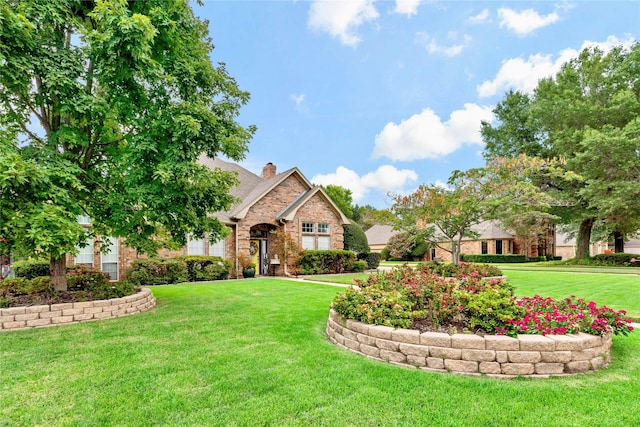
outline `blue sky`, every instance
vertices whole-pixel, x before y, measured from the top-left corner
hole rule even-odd
[[[564,62],[576,56],[583,47],[596,44],[606,51],[615,45],[629,45],[640,37],[640,1],[515,2],[511,1],[428,1],[408,0],[386,1],[361,0],[269,1],[204,1],[203,7],[193,4],[196,15],[209,21],[210,34],[216,47],[211,56],[214,62],[223,62],[242,89],[251,93],[251,100],[241,111],[239,122],[245,125],[254,124],[258,128],[243,166],[259,175],[266,162],[273,162],[281,172],[296,165],[313,183],[340,185],[351,190],[356,204],[385,208],[391,205],[388,193],[408,193],[422,183],[445,182],[455,168],[462,170],[483,166],[480,121],[493,121],[492,109],[510,88],[531,92],[539,79],[554,74]]]

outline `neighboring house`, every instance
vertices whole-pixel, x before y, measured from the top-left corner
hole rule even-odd
[[[561,232],[557,232],[555,242],[555,255],[562,257],[563,260],[571,259],[575,257],[577,247],[576,238],[571,236],[569,233]],[[598,254],[602,254],[608,248],[606,239],[603,241],[590,244],[590,256],[594,256]],[[625,252],[626,250],[626,244],[625,246]]]
[[[640,254],[640,238],[632,238],[624,241],[624,253],[633,254]],[[610,245],[609,244],[608,249],[613,251],[616,247],[614,245]]]
[[[269,162],[259,176],[236,164],[216,159],[201,157],[200,162],[207,167],[237,172],[240,183],[230,192],[241,201],[226,212],[220,212],[214,215],[231,229],[230,235],[222,241],[214,242],[206,238],[189,240],[188,245],[180,251],[160,251],[159,256],[164,257],[182,255],[215,255],[230,260],[238,272],[242,270],[238,262],[238,254],[250,255],[256,266],[256,274],[286,274],[286,261],[279,265],[270,261],[277,259],[274,246],[275,236],[273,231],[280,230],[287,234],[304,249],[343,249],[343,225],[350,222],[321,187],[314,187],[297,167],[276,174],[276,166]],[[110,252],[104,256],[93,244],[81,249],[76,258],[70,257],[70,262],[87,264],[109,273],[113,280],[118,280],[130,266],[132,261],[140,257],[135,250],[127,247],[123,239],[109,238]],[[88,217],[79,219],[88,224]]]
[[[365,231],[370,250],[372,252],[380,253],[386,246],[391,237],[398,233],[398,230],[393,230],[393,226],[387,225],[377,224]]]
[[[461,254],[511,254],[516,253],[517,245],[515,237],[512,233],[504,230],[498,222],[494,221],[484,221],[480,223],[472,226],[471,230],[479,234],[477,238],[462,237]],[[428,260],[439,260],[451,262],[452,256],[450,252],[440,248],[433,248],[426,254]],[[439,244],[446,247],[450,243],[445,241]]]
[[[503,229],[498,221],[485,221],[470,227],[478,234],[477,238],[462,237],[461,254],[520,254],[525,252],[521,244],[513,233]],[[389,239],[399,231],[393,231],[391,226],[381,225],[376,225],[365,232],[372,252],[380,252],[387,244]],[[554,254],[555,246],[553,242],[554,227],[550,227],[548,236],[531,245],[529,252],[530,257],[548,254]],[[423,260],[438,260],[451,262],[452,254],[441,248],[434,248],[426,252]],[[440,246],[448,247],[449,242],[443,241]]]

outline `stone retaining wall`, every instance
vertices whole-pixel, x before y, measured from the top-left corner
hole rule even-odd
[[[610,359],[611,336],[596,336],[582,333],[575,335],[520,335],[516,338],[495,335],[453,334],[430,332],[421,333],[417,330],[394,329],[390,327],[366,324],[349,319],[345,320],[332,309],[327,324],[326,332],[331,342],[371,358],[406,366],[412,366],[429,371],[458,373],[470,375],[484,375],[502,378],[509,378],[517,376],[542,377],[582,373],[593,371],[608,364]]]
[[[123,316],[147,311],[155,307],[156,302],[154,297],[149,289],[143,288],[139,293],[115,299],[33,306],[4,308],[0,310],[0,330],[11,330],[72,323]]]

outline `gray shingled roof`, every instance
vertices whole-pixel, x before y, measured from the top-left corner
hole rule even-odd
[[[382,244],[386,245],[391,237],[400,232],[397,230],[393,230],[393,226],[387,225],[376,224],[364,232],[370,245],[378,245]]]
[[[222,170],[236,172],[240,181],[239,185],[229,190],[232,195],[240,199],[240,203],[233,206],[229,211],[214,214],[219,220],[229,223],[244,218],[249,208],[289,176],[295,174],[307,191],[303,193],[278,215],[278,219],[290,220],[289,216],[295,216],[297,209],[318,192],[333,208],[339,215],[343,223],[348,223],[349,221],[322,188],[313,186],[296,167],[292,168],[278,174],[266,180],[234,163],[209,158],[203,155],[198,162],[210,168],[218,168]]]
[[[508,239],[515,238],[513,234],[506,231],[502,228],[499,222],[495,221],[484,221],[471,227],[471,229],[479,234],[479,239]],[[470,240],[472,239],[466,238],[462,240]]]

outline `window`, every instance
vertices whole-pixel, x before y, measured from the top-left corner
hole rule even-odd
[[[106,237],[104,240],[104,245],[103,249],[105,249],[107,253],[102,253],[101,268],[102,272],[106,273],[110,276],[110,280],[114,281],[118,281],[118,239],[111,237]]]
[[[508,252],[506,253],[511,254],[513,253],[512,241],[510,240],[509,240],[507,241],[508,251]]]
[[[86,246],[82,247],[78,246],[77,248],[78,252],[74,259],[75,264],[80,264],[85,265],[89,267],[93,267],[94,259],[94,245],[93,240],[94,239],[90,238],[86,240]]]
[[[205,240],[203,239],[189,239],[188,244],[188,255],[205,255]]]
[[[210,243],[209,248],[209,255],[212,256],[218,256],[222,258],[223,259],[225,259],[225,240],[223,239],[221,240],[216,242]]]
[[[436,250],[435,248],[431,248],[431,260],[434,261],[436,257]]]
[[[481,254],[488,254],[488,242],[486,241],[482,241],[481,244]]]
[[[503,254],[503,241],[501,240],[496,240],[496,254]]]
[[[329,250],[330,248],[330,237],[328,236],[318,236],[318,249],[321,250]]]
[[[77,220],[79,224],[91,224],[90,217],[88,216],[77,216]]]
[[[329,250],[331,246],[330,230],[330,224],[326,223],[319,223],[315,224],[310,222],[302,222],[302,248],[306,250]],[[318,230],[315,233],[314,230]],[[320,236],[317,234],[323,234]]]
[[[306,250],[314,250],[315,248],[315,236],[311,235],[303,235],[302,238],[302,248]]]

